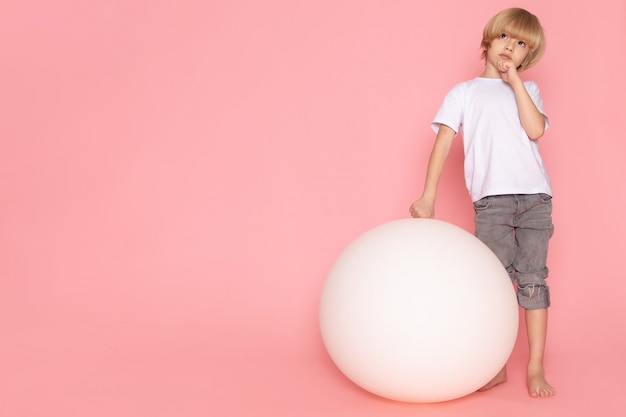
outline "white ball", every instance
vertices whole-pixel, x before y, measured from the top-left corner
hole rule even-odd
[[[323,341],[334,363],[353,382],[370,392],[389,399],[408,402],[438,402],[458,398],[475,391],[491,380],[506,364],[515,343],[518,327],[518,308],[515,293],[507,272],[492,251],[473,235],[458,227],[442,221],[426,219],[401,219],[375,227],[354,240],[340,255],[330,270],[323,288],[320,303],[320,324]]]

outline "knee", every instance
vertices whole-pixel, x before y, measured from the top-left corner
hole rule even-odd
[[[550,297],[549,288],[547,285],[543,285],[531,283],[531,284],[518,285],[517,292],[518,304],[525,309],[538,309],[550,307]]]

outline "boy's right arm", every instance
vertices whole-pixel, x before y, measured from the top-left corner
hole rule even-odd
[[[434,218],[434,208],[438,184],[450,149],[456,132],[452,128],[442,124],[439,129],[436,138],[429,160],[424,189],[421,197],[412,204],[409,211],[412,217],[419,218]]]

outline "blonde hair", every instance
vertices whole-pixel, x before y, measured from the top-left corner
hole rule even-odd
[[[482,58],[486,60],[487,51],[491,46],[491,42],[502,34],[505,33],[510,36],[524,41],[529,49],[529,53],[518,69],[521,71],[529,68],[537,63],[545,51],[545,38],[543,29],[537,17],[524,9],[518,8],[510,8],[502,11],[497,14],[490,19],[484,29],[481,47],[483,49]]]

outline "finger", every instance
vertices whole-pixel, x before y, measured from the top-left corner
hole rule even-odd
[[[507,71],[512,67],[512,63],[511,62],[506,60],[501,60],[503,61],[499,61],[499,67],[503,72]]]

